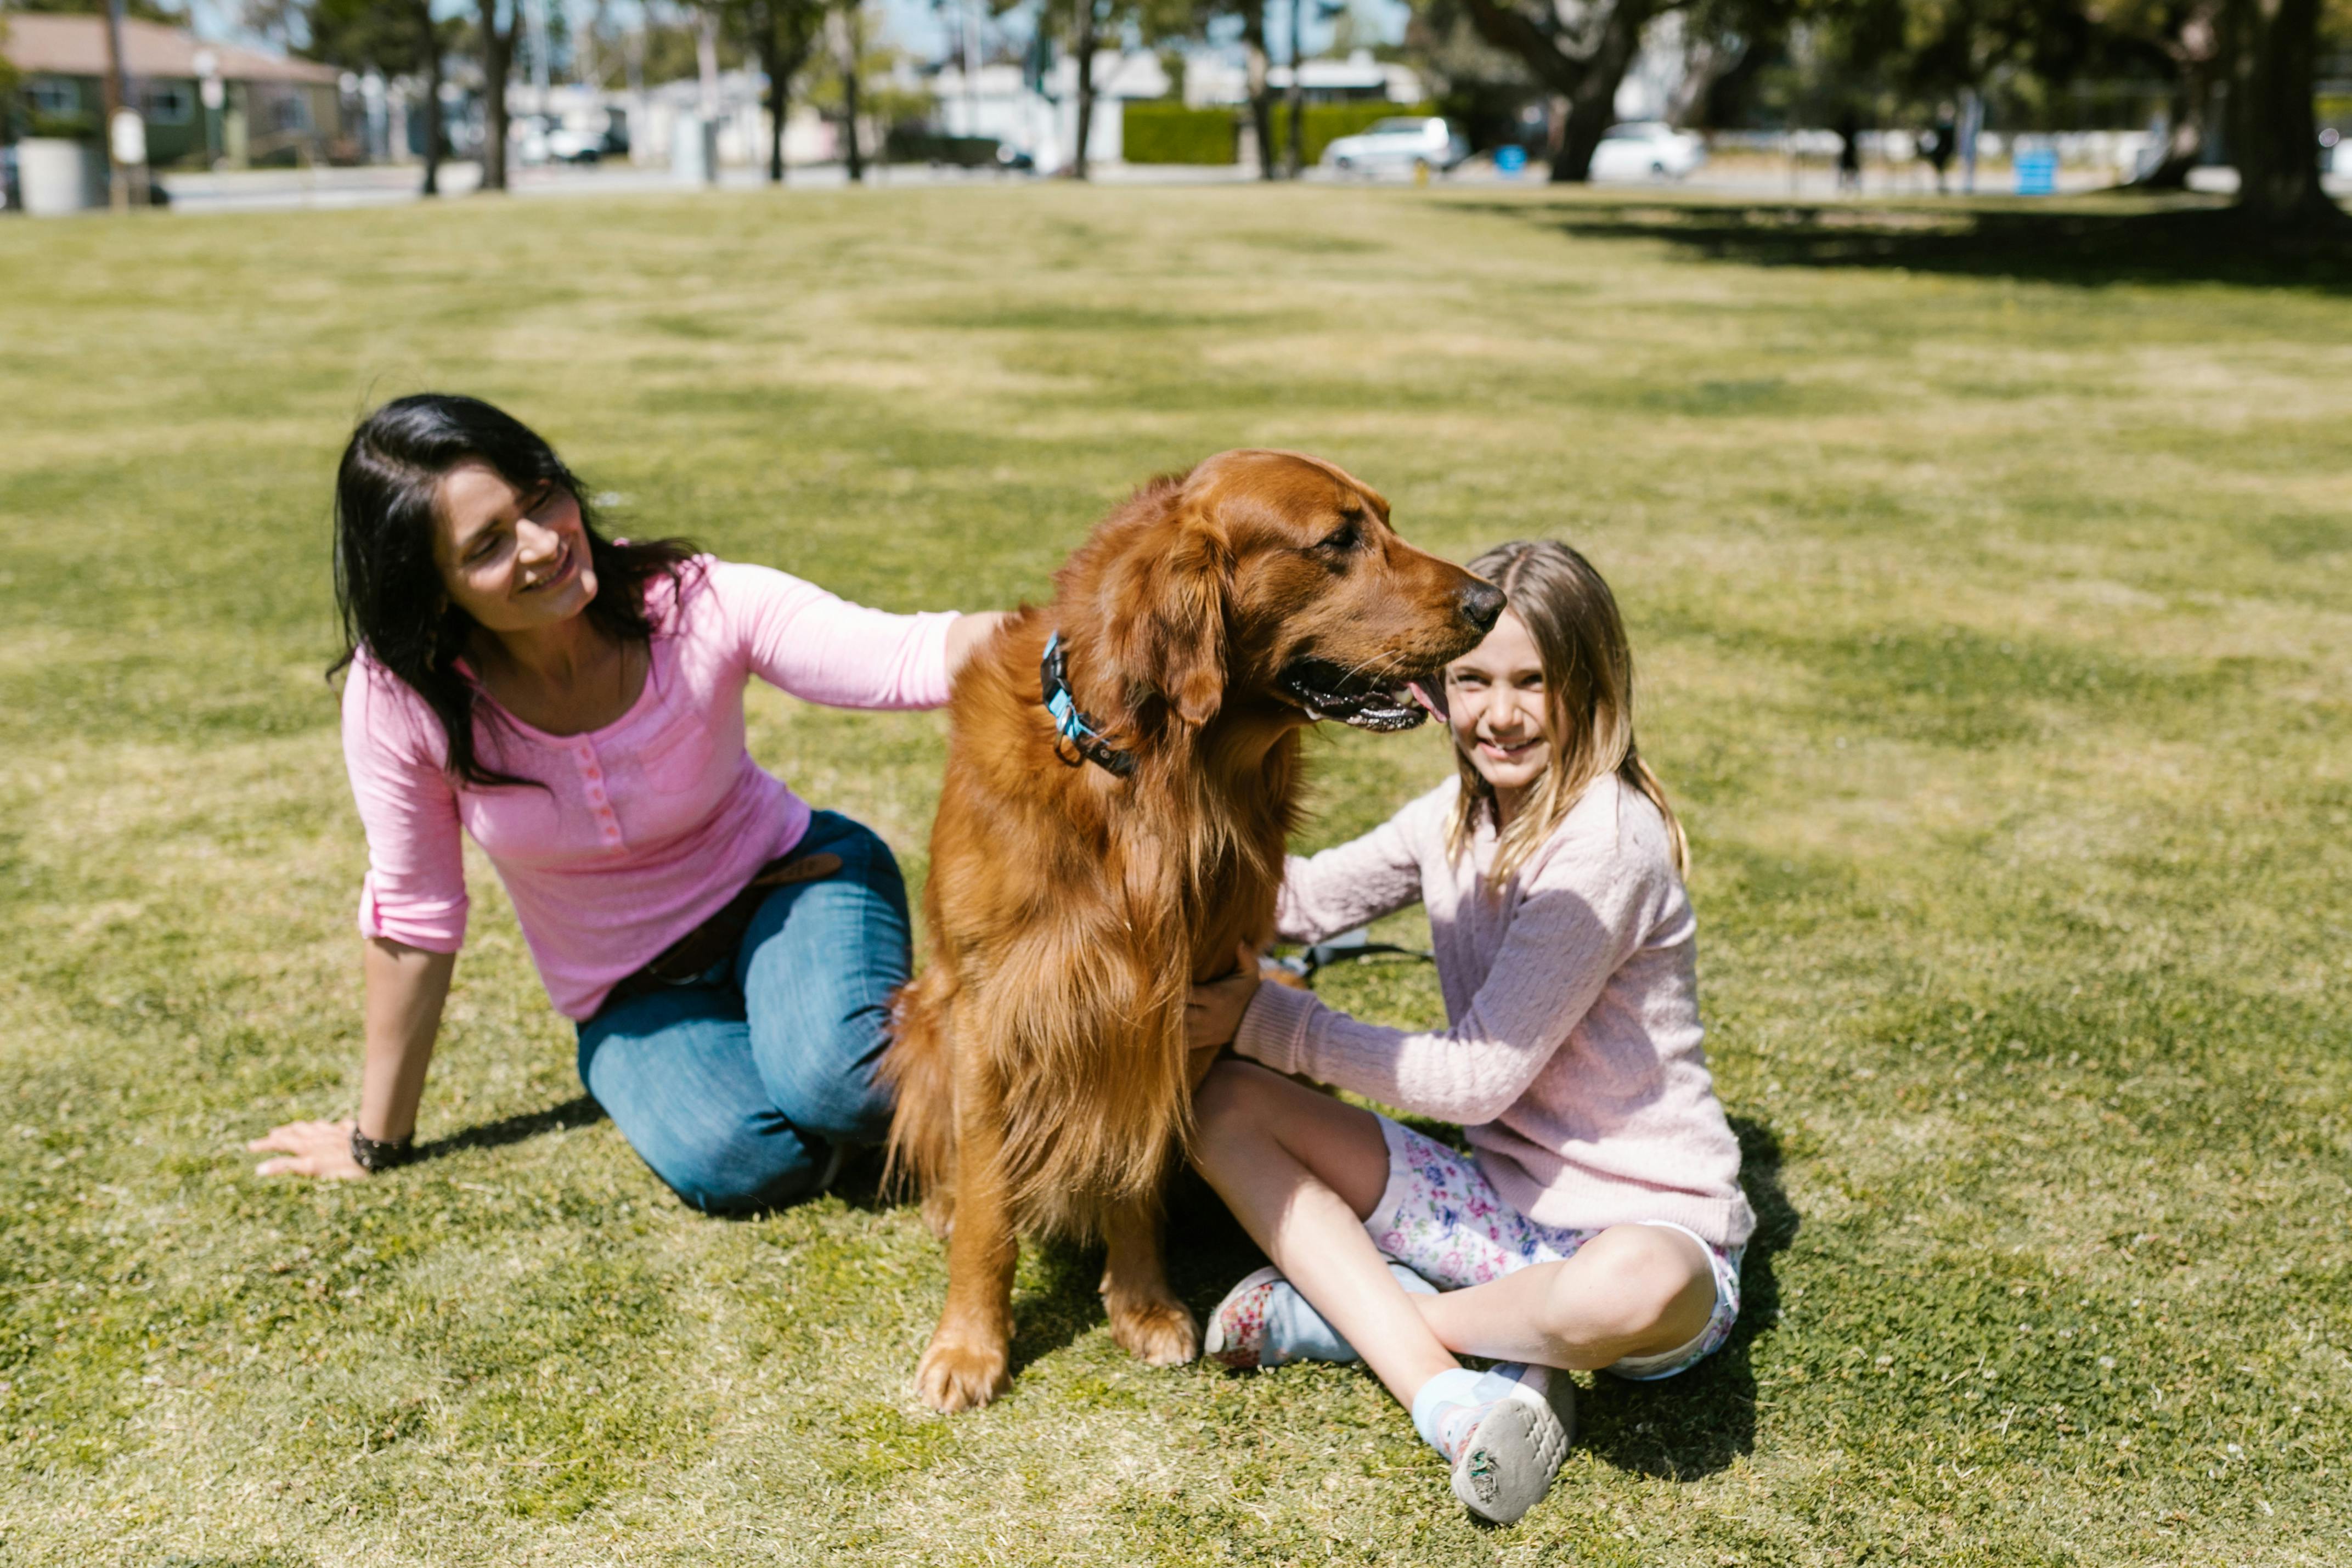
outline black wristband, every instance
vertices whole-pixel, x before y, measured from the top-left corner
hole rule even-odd
[[[353,1160],[364,1171],[373,1173],[406,1163],[413,1155],[414,1133],[396,1141],[377,1141],[365,1137],[354,1123],[351,1137],[351,1152]]]

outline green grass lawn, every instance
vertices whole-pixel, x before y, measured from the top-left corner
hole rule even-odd
[[[0,225],[0,1560],[33,1563],[1145,1563],[2273,1564],[2352,1563],[2352,271],[2252,266],[2089,207],[2045,233],[2006,211],[1958,229],[1916,206],[1825,223],[1654,199],[1041,186],[597,202],[488,202],[337,216]],[[1561,1485],[1517,1530],[1474,1528],[1399,1411],[1355,1369],[1149,1371],[1109,1345],[1084,1249],[1024,1251],[1013,1393],[983,1414],[934,1418],[908,1389],[945,1283],[940,1249],[858,1167],[839,1195],[748,1222],[683,1210],[587,1101],[488,867],[421,1130],[433,1159],[353,1187],[258,1182],[242,1142],[280,1120],[347,1111],[358,1088],[357,830],[335,736],[327,513],[332,460],[355,416],[379,399],[427,386],[486,395],[549,433],[631,533],[681,532],[893,608],[1013,603],[1138,479],[1239,443],[1309,448],[1385,491],[1407,536],[1451,555],[1538,532],[1583,547],[1617,586],[1643,670],[1643,739],[1692,830],[1710,1050],[1763,1218],[1731,1347],[1670,1385],[1595,1384]],[[752,705],[753,752],[812,799],[873,822],[918,876],[944,745],[937,716],[835,714],[764,694]],[[1438,738],[1318,737],[1316,845],[1362,830],[1448,767]],[[1252,1255],[1198,1188],[1180,1193],[1171,1239],[1179,1287],[1205,1309]],[[1324,986],[1342,1005],[1400,1022],[1441,1016],[1425,971],[1367,965]]]

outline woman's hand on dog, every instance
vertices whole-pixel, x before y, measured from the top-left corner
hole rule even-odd
[[[948,672],[951,681],[979,647],[1010,616],[1008,612],[971,612],[961,615],[949,627],[946,647]]]

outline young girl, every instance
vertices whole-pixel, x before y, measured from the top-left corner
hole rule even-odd
[[[1358,841],[1289,864],[1277,911],[1282,938],[1312,942],[1422,900],[1428,907],[1449,1028],[1422,1033],[1366,1025],[1252,973],[1196,989],[1187,1022],[1196,1050],[1225,1043],[1263,1067],[1228,1059],[1211,1069],[1197,1097],[1197,1164],[1275,1264],[1240,1282],[1213,1315],[1206,1349],[1233,1366],[1363,1358],[1451,1466],[1455,1494],[1486,1519],[1511,1521],[1543,1496],[1564,1457],[1572,1421],[1572,1384],[1549,1369],[1601,1369],[1643,1381],[1682,1373],[1721,1345],[1738,1312],[1739,1257],[1755,1221],[1738,1183],[1739,1155],[1702,1056],[1684,835],[1633,742],[1631,656],[1610,590],[1581,555],[1553,542],[1501,545],[1470,564],[1506,593],[1509,607],[1480,647],[1449,667],[1436,703],[1453,730],[1460,774]],[[1295,1073],[1467,1128],[1468,1154],[1292,1081]],[[1504,1363],[1483,1375],[1459,1366],[1464,1353]]]

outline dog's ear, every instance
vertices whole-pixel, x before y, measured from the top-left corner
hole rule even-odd
[[[1234,568],[1231,549],[1212,524],[1185,509],[1163,528],[1147,530],[1133,542],[1106,584],[1105,623],[1110,627],[1115,657],[1138,697],[1156,691],[1180,722],[1196,728],[1210,721],[1221,706],[1226,682],[1226,612]]]

